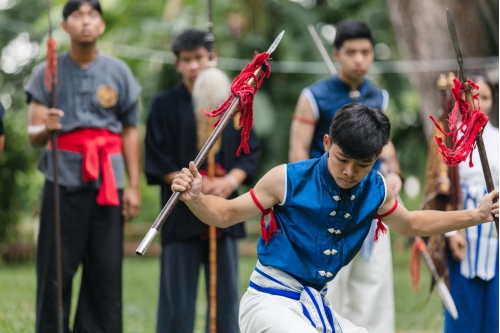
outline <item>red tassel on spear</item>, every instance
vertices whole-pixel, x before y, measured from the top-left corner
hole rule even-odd
[[[469,157],[469,166],[473,168],[472,157],[473,150],[476,146],[475,140],[482,132],[488,122],[488,118],[480,109],[479,98],[477,93],[471,97],[476,102],[472,105],[462,96],[462,92],[467,89],[464,83],[459,82],[456,78],[453,81],[454,86],[450,89],[455,100],[455,105],[448,119],[448,124],[451,132],[446,133],[431,115],[431,118],[438,130],[446,136],[452,136],[454,146],[451,148],[446,147],[441,137],[435,136],[436,140],[439,147],[438,151],[446,165],[455,166],[464,161]],[[468,89],[478,89],[478,86],[471,80],[467,80]],[[477,108],[473,107],[475,103]],[[461,122],[459,124],[459,115]]]
[[[46,68],[45,69],[45,82],[46,88],[50,94],[52,92],[54,87],[57,82],[57,57],[56,53],[57,45],[56,41],[51,37],[51,32],[49,32],[49,36],[47,40]]]

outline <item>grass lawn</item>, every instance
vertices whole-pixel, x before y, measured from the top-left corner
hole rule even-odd
[[[421,291],[416,295],[411,288],[407,268],[409,251],[403,247],[405,240],[402,236],[392,235],[396,310],[396,322],[397,332],[414,333],[433,333],[441,332],[442,322],[442,306],[436,292],[428,297],[429,275],[425,267],[422,268]],[[159,275],[159,263],[157,258],[143,257],[131,257],[124,260],[124,332],[129,333],[154,332],[155,325],[158,283]],[[0,265],[0,333],[21,333],[34,331],[35,285],[35,268],[33,262],[18,264]],[[248,284],[248,280],[256,261],[256,257],[240,257],[240,291],[244,292]],[[195,332],[200,333],[204,332],[205,310],[206,303],[203,291],[199,293],[199,298],[197,302]],[[203,277],[200,277],[200,291],[203,287]],[[74,296],[79,292],[75,283]],[[382,306],[378,311],[384,311]],[[80,279],[79,274],[75,281]]]

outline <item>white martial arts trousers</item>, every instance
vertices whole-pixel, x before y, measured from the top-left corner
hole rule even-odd
[[[356,325],[366,328],[371,333],[395,333],[395,312],[393,282],[392,259],[389,233],[380,236],[373,246],[372,254],[368,262],[363,258],[360,251],[348,265],[342,268],[332,281],[328,283],[327,298],[336,312]]]
[[[287,297],[271,295],[266,293],[261,292],[249,287],[243,296],[240,303],[239,325],[241,333],[319,333],[311,324],[309,320],[303,313],[302,304],[298,301]],[[343,318],[333,311],[334,315],[341,327],[343,333],[369,333],[364,328],[356,327],[349,321]]]

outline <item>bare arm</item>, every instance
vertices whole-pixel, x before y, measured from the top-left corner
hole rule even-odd
[[[408,211],[403,205],[399,205],[393,213],[383,219],[383,220],[389,227],[406,236],[427,236],[434,235],[465,228],[493,220],[493,216],[499,213],[498,203],[493,203],[493,198],[498,197],[498,190],[494,190],[485,196],[477,209],[454,211],[436,211],[432,210]],[[394,195],[389,187],[388,189],[387,198],[385,202],[379,210],[377,214],[383,214],[390,210],[394,203]]]
[[[50,109],[46,106],[33,100],[29,105],[29,115],[28,134],[30,143],[35,147],[43,147],[49,142],[51,131],[62,129],[60,119],[64,116],[64,112],[58,109]]]
[[[396,155],[396,151],[394,146],[391,140],[383,149],[380,156],[382,163],[381,169],[383,172],[386,179],[393,191],[395,195],[398,195],[402,187],[402,179],[400,175],[400,168],[398,160]]]
[[[234,199],[230,200],[215,196],[209,195],[204,195],[201,190],[202,177],[194,166],[194,162],[190,162],[189,169],[185,168],[175,177],[172,186],[172,190],[183,192],[180,198],[198,218],[207,224],[223,228],[227,227],[256,216],[261,213],[248,192]],[[278,166],[269,171],[256,185],[254,189],[254,193],[264,208],[269,208],[280,202],[283,198],[284,184],[285,177],[284,166]]]
[[[140,168],[140,153],[139,136],[137,128],[133,126],[128,126],[123,128],[122,139],[124,157],[129,181],[129,186],[125,191],[123,197],[123,214],[127,220],[135,217],[138,213],[141,203],[139,190]]]
[[[292,122],[290,133],[289,161],[293,162],[301,160],[309,159],[309,152],[314,132],[316,119],[315,119],[311,105],[305,94],[301,94],[298,101]]]

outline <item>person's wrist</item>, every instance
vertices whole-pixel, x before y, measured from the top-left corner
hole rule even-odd
[[[237,190],[239,186],[239,185],[236,179],[230,174],[226,174],[224,177],[230,182],[233,187],[233,190]]]

